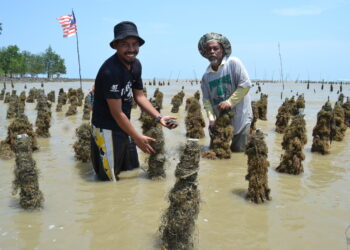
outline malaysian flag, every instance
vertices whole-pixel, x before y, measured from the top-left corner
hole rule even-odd
[[[69,37],[73,35],[77,32],[77,30],[76,21],[75,16],[73,11],[72,14],[65,15],[57,19],[60,23],[63,29],[63,37]]]

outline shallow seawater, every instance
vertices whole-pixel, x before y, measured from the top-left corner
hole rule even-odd
[[[339,85],[334,85],[334,92],[330,92],[327,85],[321,91],[321,84],[310,84],[310,90],[306,89],[306,84],[286,84],[281,101],[282,85],[267,83],[261,85],[262,92],[268,94],[268,121],[259,120],[257,124],[267,135],[265,139],[269,149],[268,159],[270,163],[268,175],[272,200],[264,204],[256,205],[248,202],[244,199],[248,186],[245,176],[247,172],[247,157],[242,153],[233,153],[230,160],[214,160],[201,159],[198,182],[201,195],[201,205],[199,215],[196,221],[195,239],[196,249],[346,249],[345,231],[350,222],[350,201],[348,191],[350,187],[350,169],[349,162],[350,130],[347,131],[344,141],[331,143],[331,154],[325,156],[311,153],[312,130],[315,125],[317,113],[329,96],[333,103],[337,100]],[[68,105],[63,106],[63,112],[55,112],[56,103],[52,105],[51,138],[38,138],[40,150],[32,154],[40,171],[39,184],[45,198],[44,207],[41,211],[27,212],[20,208],[17,196],[12,195],[14,160],[0,160],[0,249],[159,249],[158,231],[162,214],[168,205],[167,194],[174,184],[174,171],[179,159],[179,151],[186,141],[184,120],[186,115],[183,104],[176,116],[179,122],[179,128],[169,131],[164,128],[167,159],[166,168],[166,179],[159,181],[150,181],[142,169],[121,173],[119,182],[115,183],[97,181],[90,163],[82,163],[75,160],[72,146],[76,140],[75,130],[82,122],[82,107],[78,107],[78,115],[65,117]],[[281,146],[282,136],[274,131],[277,111],[285,97],[298,94],[304,93],[306,104],[305,113],[308,141],[305,147],[304,173],[298,176],[292,176],[278,173],[274,170],[278,166],[282,152]],[[170,86],[149,86],[145,80],[149,98],[157,87],[164,93],[162,114],[171,114],[170,100],[184,85],[185,99],[201,88],[199,84],[172,81]],[[0,101],[0,141],[5,139],[10,121],[6,119],[7,105]],[[63,87],[67,91],[70,87],[79,88],[79,82],[53,82],[45,84],[46,94],[51,90],[56,90],[56,101],[59,88]],[[35,124],[36,115],[35,104],[26,103],[25,111],[31,123]],[[132,122],[140,131],[139,109],[133,109],[132,114]],[[205,127],[206,137],[198,141],[205,148],[209,145],[209,136]],[[145,155],[139,151],[139,156],[142,168],[146,168]],[[15,83],[18,96],[24,88],[24,83]],[[343,85],[344,96],[350,96],[350,85]],[[27,92],[33,87],[40,88],[40,83],[27,83]],[[254,101],[259,98],[255,87],[250,91]],[[84,93],[93,83],[84,81],[83,87]],[[7,83],[7,92],[12,88]]]

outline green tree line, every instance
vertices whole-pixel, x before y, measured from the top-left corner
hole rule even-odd
[[[7,47],[0,48],[0,76],[11,77],[22,77],[26,76],[37,77],[38,75],[45,74],[49,78],[58,77],[62,74],[66,74],[66,67],[63,59],[59,55],[54,52],[50,46],[46,49],[44,53],[36,54],[32,54],[31,52],[25,51],[20,52],[19,48],[15,45],[11,45]]]

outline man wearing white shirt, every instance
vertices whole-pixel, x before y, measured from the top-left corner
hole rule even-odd
[[[252,111],[250,95],[248,93],[252,85],[247,72],[241,61],[236,57],[231,56],[231,45],[228,39],[224,35],[212,32],[202,36],[198,44],[198,48],[202,56],[209,60],[210,64],[207,69],[202,78],[202,82],[201,86],[203,97],[203,102],[209,121],[209,130],[215,123],[215,118],[219,115],[221,110],[225,110],[230,109],[235,113],[231,123],[234,128],[234,135],[232,140],[231,149],[234,152],[241,152],[245,151],[246,146],[248,139],[251,121],[253,116]]]

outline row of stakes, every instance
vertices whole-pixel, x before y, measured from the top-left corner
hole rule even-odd
[[[200,200],[197,179],[199,167],[200,149],[197,142],[189,140],[175,170],[176,182],[174,187],[169,194],[169,207],[162,217],[162,223],[159,229],[163,246],[167,249],[191,249],[193,245],[193,238],[194,224],[199,212],[199,204]],[[33,136],[24,135],[17,136],[14,148],[16,155],[16,162],[14,188],[14,192],[20,191],[20,205],[26,209],[40,208],[44,199],[39,188],[36,165],[30,154],[33,150]],[[251,129],[252,133],[245,152],[248,157],[248,173],[245,178],[249,183],[246,199],[256,203],[261,203],[271,199],[268,184],[267,175],[269,164],[267,159],[268,149],[264,140],[264,135],[262,131]],[[282,147],[285,151],[277,171],[292,174],[298,174],[303,172],[301,163],[305,157],[302,152],[303,147],[306,143],[305,122],[303,114],[299,112],[293,116],[291,124],[285,129]],[[140,120],[144,123],[142,127],[145,133],[152,137],[159,138],[153,146],[157,151],[153,158],[149,158],[149,165],[148,174],[151,179],[165,178],[165,172],[163,166],[165,161],[164,150],[164,138],[161,128],[155,124],[153,119],[149,119],[146,114],[141,114]],[[227,158],[227,146],[230,141],[226,137],[233,134],[229,124],[232,117],[231,112],[224,112],[217,118],[217,126],[213,130],[211,134],[210,150],[201,155],[210,155],[209,159]],[[82,152],[81,148],[84,144],[86,149],[90,148],[90,125],[84,122],[76,131],[78,140],[73,146],[76,152]],[[187,99],[186,104],[186,110],[198,120],[201,128],[201,121],[202,115],[198,112],[199,100],[199,92],[196,92],[195,96]],[[161,106],[162,94],[157,88],[151,102],[159,111]],[[321,112],[331,112],[329,100],[322,108],[318,116],[322,117]],[[262,95],[260,101],[267,106],[267,95]],[[186,126],[193,128],[193,123],[190,123],[191,119],[186,117]],[[90,156],[88,152],[84,157],[75,157],[83,161]],[[259,109],[253,105],[259,117]],[[183,98],[183,89],[178,95]],[[327,138],[332,138],[330,131]],[[335,117],[335,115],[328,115],[327,117]],[[224,147],[218,149],[215,145]]]

